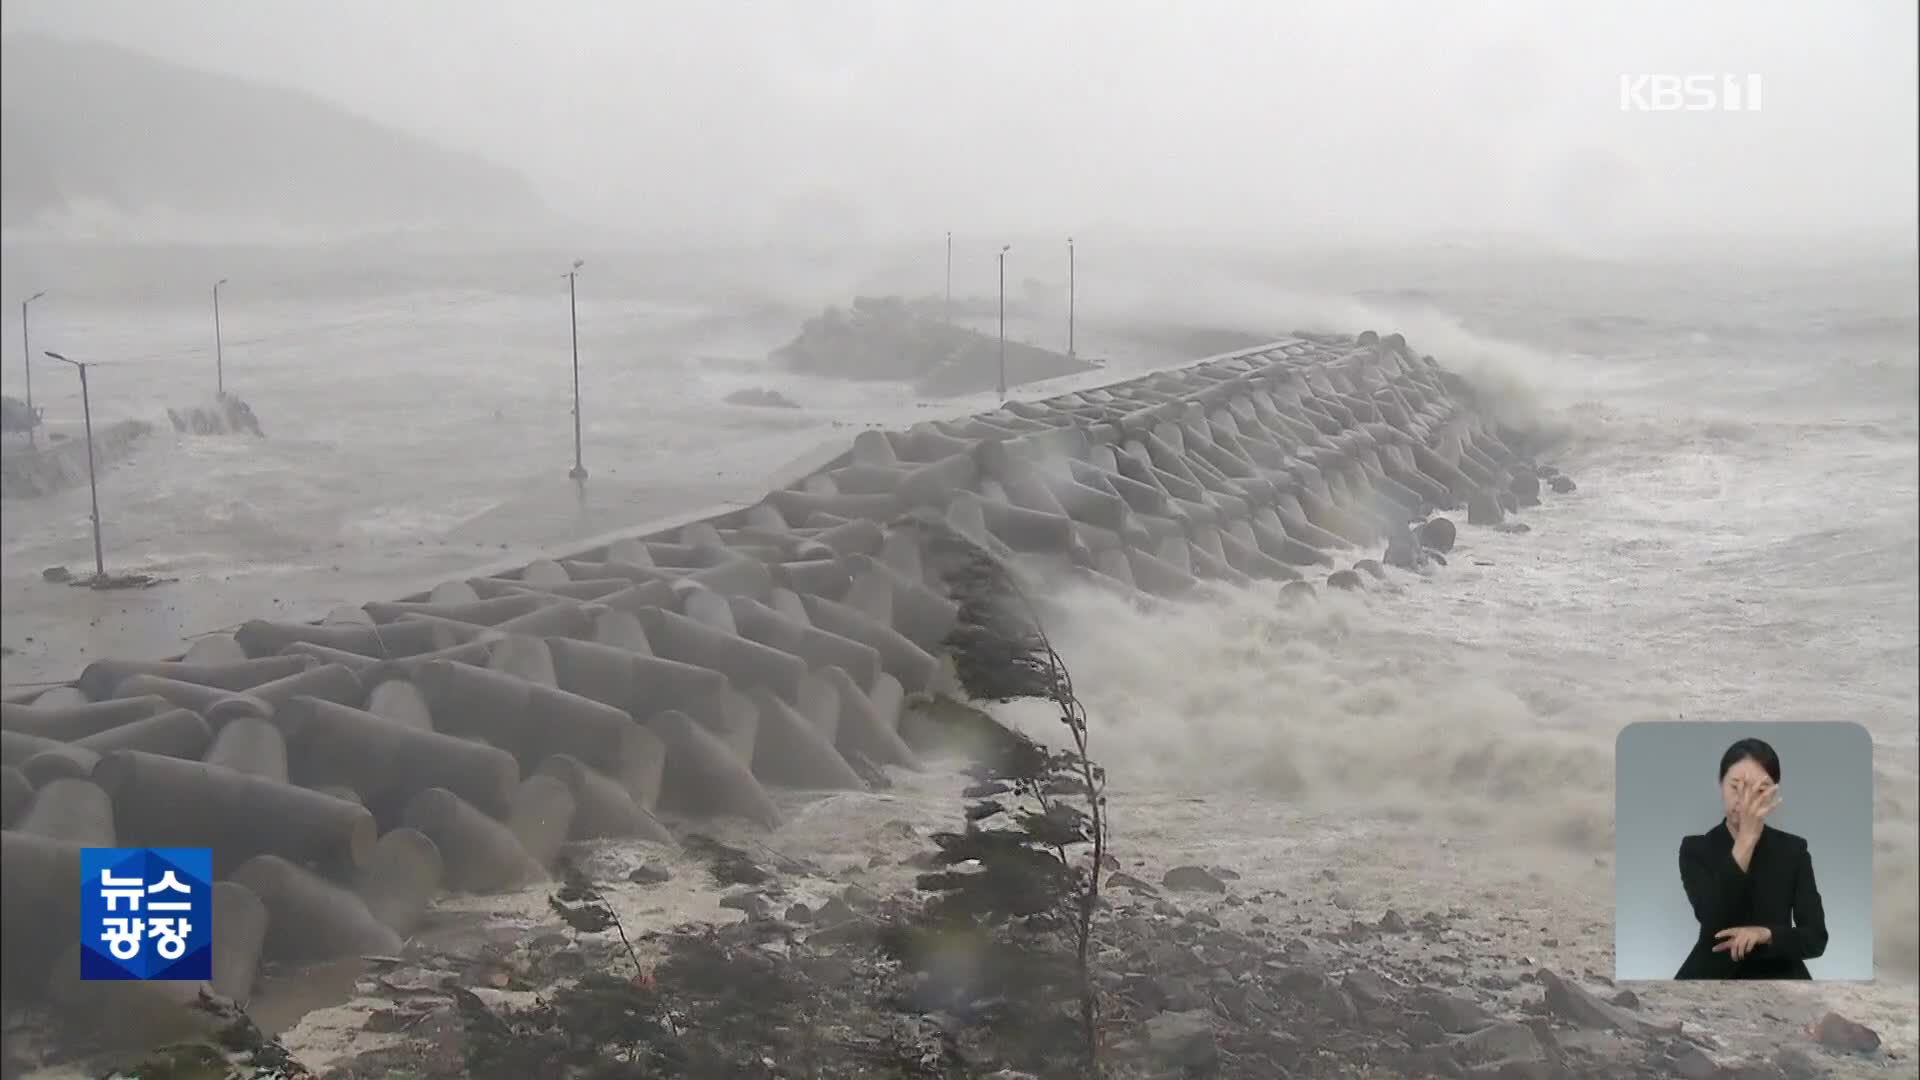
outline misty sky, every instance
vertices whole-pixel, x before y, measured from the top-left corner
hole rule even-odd
[[[636,227],[763,228],[812,192],[833,192],[859,206],[874,230],[1093,229],[1117,225],[1214,230],[1445,228],[1577,237],[1615,230],[1911,229],[1916,207],[1915,5],[1912,1],[1619,3],[1218,0],[975,0],[959,4],[914,0],[550,0],[7,0],[4,27],[99,39],[215,70],[296,85],[369,116],[518,167],[568,216]],[[1618,79],[1624,74],[1760,74],[1765,86],[1762,112],[1623,113]]]

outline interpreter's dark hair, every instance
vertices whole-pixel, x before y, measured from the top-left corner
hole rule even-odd
[[[1719,778],[1723,779],[1729,770],[1743,760],[1752,759],[1763,769],[1774,783],[1779,783],[1781,776],[1781,764],[1778,754],[1767,742],[1755,738],[1744,738],[1732,744],[1722,756],[1719,768]]]

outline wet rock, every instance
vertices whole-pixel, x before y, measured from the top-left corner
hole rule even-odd
[[[1608,1003],[1550,970],[1540,969],[1535,975],[1545,992],[1545,1003],[1548,1014],[1584,1028],[1617,1031],[1638,1035],[1677,1034],[1677,1025],[1659,1025],[1648,1023],[1618,1007]]]
[[[1281,589],[1278,600],[1281,604],[1290,607],[1312,601],[1318,595],[1312,583],[1304,581],[1288,581]]]
[[[1521,507],[1532,507],[1540,504],[1540,476],[1522,471],[1512,477],[1509,484],[1509,489]]]
[[[829,927],[858,920],[859,915],[843,898],[831,897],[814,912],[813,920],[818,926]]]
[[[1394,988],[1384,979],[1373,971],[1357,970],[1348,974],[1343,981],[1343,987],[1356,1003],[1368,1007],[1383,1007],[1393,1004],[1396,999]]]
[[[1162,882],[1163,887],[1176,891],[1207,892],[1222,894],[1226,893],[1226,884],[1212,873],[1202,867],[1189,865],[1176,867],[1166,872]]]
[[[1133,892],[1151,895],[1157,894],[1157,890],[1152,884],[1134,876],[1123,872],[1110,874],[1105,883],[1109,887],[1126,889]]]
[[[1443,516],[1436,516],[1423,523],[1419,529],[1419,540],[1422,547],[1430,551],[1442,553],[1451,552],[1457,540],[1457,528],[1451,520]]]
[[[1608,999],[1609,1003],[1623,1008],[1636,1009],[1641,1005],[1637,995],[1632,991],[1625,988],[1615,993]]]
[[[1403,933],[1408,931],[1409,927],[1404,919],[1397,911],[1390,909],[1383,914],[1376,926],[1382,933]]]
[[[1145,1031],[1148,1044],[1157,1058],[1164,1063],[1175,1068],[1196,1070],[1208,1068],[1218,1060],[1218,1048],[1212,1028],[1212,1017],[1205,1011],[1196,1009],[1182,1012],[1162,1012],[1146,1022]]]
[[[1468,499],[1468,522],[1472,525],[1498,525],[1504,520],[1505,512],[1495,497],[1486,492],[1477,492]]]
[[[1685,1042],[1675,1042],[1668,1046],[1665,1053],[1665,1067],[1685,1080],[1710,1080],[1720,1072],[1717,1065],[1701,1048]]]
[[[1357,906],[1355,898],[1344,890],[1335,890],[1330,897],[1330,901],[1333,906],[1341,910],[1351,910]]]
[[[1528,1025],[1510,1021],[1498,1021],[1470,1034],[1455,1039],[1452,1045],[1456,1056],[1463,1064],[1496,1069],[1507,1064],[1528,1063],[1546,1063],[1547,1051]]]
[[[1774,1064],[1787,1080],[1820,1080],[1827,1075],[1826,1071],[1806,1052],[1796,1047],[1786,1047],[1781,1049],[1774,1059]]]
[[[1329,575],[1326,584],[1331,588],[1353,591],[1363,590],[1365,584],[1359,574],[1352,570],[1339,570]]]
[[[1555,475],[1548,480],[1552,491],[1558,494],[1567,494],[1576,490],[1577,486],[1571,478],[1563,475]]]
[[[768,900],[758,892],[748,890],[727,895],[720,900],[719,907],[738,910],[746,914],[749,919],[765,919],[771,915],[772,909]]]
[[[1881,1044],[1881,1038],[1873,1029],[1846,1018],[1835,1012],[1829,1012],[1813,1026],[1811,1034],[1818,1043],[1826,1048],[1842,1052],[1865,1054],[1877,1050]]]
[[[42,572],[43,581],[51,583],[69,583],[72,579],[71,573],[65,566],[55,566],[46,568]]]
[[[663,883],[671,879],[671,874],[666,870],[649,863],[641,865],[633,870],[627,875],[630,882],[642,885],[651,885]]]
[[[1506,521],[1492,526],[1494,531],[1509,534],[1524,534],[1531,532],[1531,526],[1525,522]]]
[[[812,911],[803,903],[796,902],[787,909],[785,915],[786,921],[798,924],[810,923],[813,917]]]
[[[1456,1034],[1476,1031],[1492,1022],[1493,1018],[1474,1001],[1453,995],[1434,993],[1422,994],[1415,1002],[1416,1008],[1447,1032]]]

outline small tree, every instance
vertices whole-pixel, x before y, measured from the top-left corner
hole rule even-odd
[[[1003,702],[1031,696],[1051,700],[1068,732],[1072,750],[1051,750],[979,713],[969,723],[977,760],[970,770],[965,830],[935,834],[936,862],[946,868],[920,877],[919,888],[938,894],[929,911],[949,924],[1013,928],[1040,934],[1064,932],[1072,940],[1072,963],[1064,975],[1076,998],[1085,1069],[1096,1074],[1100,1068],[1099,1001],[1091,969],[1092,940],[1107,849],[1105,772],[1090,759],[1088,719],[1066,666],[1042,629],[1037,612],[1008,567],[943,522],[909,519],[926,533],[928,558],[960,606],[958,624],[946,643],[962,687],[975,699]],[[1038,989],[1058,984],[1028,956],[1019,976]]]

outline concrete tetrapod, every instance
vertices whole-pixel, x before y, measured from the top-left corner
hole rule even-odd
[[[290,624],[261,620],[252,620],[242,625],[234,636],[251,658],[275,656],[296,642],[307,642],[379,659],[402,658],[449,647],[457,643],[446,639],[442,630],[427,622],[400,622],[387,626]]]
[[[298,656],[267,656],[233,663],[216,664],[170,661],[98,660],[87,665],[75,685],[90,699],[97,702],[117,695],[118,686],[130,676],[144,674],[230,692],[244,691],[259,685],[299,673],[312,661]]]
[[[763,780],[789,788],[825,790],[865,790],[867,785],[834,746],[832,738],[790,705],[762,687],[755,689],[751,695],[759,716],[758,735],[751,760],[751,771]],[[831,685],[821,681],[821,689],[831,693]],[[809,681],[819,681],[816,676],[809,675]]]
[[[230,879],[258,895],[268,914],[265,953],[268,959],[290,965],[305,965],[353,955],[388,955],[400,949],[399,935],[376,919],[358,895],[278,856],[260,854],[234,869]]]
[[[354,889],[376,919],[402,936],[411,934],[421,923],[431,902],[442,890],[444,882],[444,863],[437,846],[429,837],[415,829],[402,827],[390,830],[382,836],[354,881]]]
[[[742,761],[720,737],[679,710],[669,710],[652,716],[648,725],[665,743],[674,767],[665,775],[661,794],[662,806],[694,816],[732,815],[774,829],[784,822],[784,817],[753,773],[748,762]]]
[[[201,759],[207,763],[283,783],[288,781],[287,748],[280,729],[267,720],[251,717],[242,717],[229,721],[222,727]]]
[[[375,820],[365,807],[320,793],[214,765],[136,751],[118,751],[100,758],[92,777],[113,799],[118,839],[127,846],[212,848],[216,875],[258,854],[273,854],[332,873],[350,874],[365,861],[377,838]]]
[[[249,888],[232,881],[218,881],[211,886],[212,979],[205,981],[84,981],[79,978],[80,948],[77,944],[65,951],[49,973],[47,999],[89,1019],[112,1017],[101,1034],[114,1045],[136,1047],[215,1033],[222,1021],[198,1007],[200,993],[209,991],[244,1008],[249,1002],[258,973],[268,926],[268,910]]]
[[[18,831],[78,845],[83,848],[115,846],[116,835],[113,805],[106,792],[90,781],[64,778],[54,780],[38,790],[24,816],[16,827]]]
[[[528,854],[543,868],[552,868],[561,849],[570,837],[576,812],[576,803],[569,786],[563,779],[535,772],[519,785],[507,824]]]
[[[0,828],[12,828],[15,821],[31,802],[36,789],[20,770],[9,764],[0,766]]]
[[[876,708],[873,701],[841,669],[828,667],[818,673],[835,692],[840,705],[837,746],[857,753],[876,764],[889,764],[917,770],[923,767],[913,751],[900,736],[897,729],[897,717],[890,720]]]
[[[545,869],[532,857],[506,823],[493,819],[445,788],[430,788],[411,799],[404,814],[405,825],[429,837],[440,852],[447,886],[458,891],[474,893],[504,892],[547,878]]]
[[[748,598],[736,597],[730,600],[730,608],[735,626],[742,636],[798,657],[810,668],[832,665],[840,667],[862,685],[870,684],[880,671],[879,653],[870,646],[788,617],[770,607]]]
[[[243,692],[234,692],[149,674],[133,674],[122,680],[114,691],[115,698],[158,697],[170,702],[173,707],[188,709],[206,718],[216,706],[221,706],[223,718],[245,715],[271,719],[273,709],[272,704]]]
[[[74,747],[101,755],[123,750],[135,750],[172,757],[198,759],[210,745],[212,736],[207,723],[195,712],[185,709],[174,709],[133,723],[110,729],[72,742]]]
[[[570,838],[577,840],[601,838],[636,837],[671,845],[674,839],[652,814],[638,805],[623,786],[570,755],[555,754],[542,763],[536,774],[553,777],[565,783],[574,797],[575,807]]]
[[[49,970],[58,956],[79,940],[79,894],[81,848],[78,844],[14,830],[0,831],[0,960],[6,993],[34,997],[43,992]]]
[[[554,752],[569,753],[619,779],[639,796],[659,757],[657,746],[626,711],[585,696],[537,685],[507,674],[463,664],[435,661],[421,667],[414,680],[431,708],[436,729],[449,734],[478,737],[512,754],[529,773]]]
[[[763,686],[790,700],[807,671],[805,663],[791,654],[724,631],[661,608],[643,608],[636,613],[657,656],[714,670],[726,676],[738,688]]]
[[[58,707],[10,703],[0,704],[0,731],[54,740],[70,741],[136,722],[172,709],[175,705],[163,697],[141,696]]]
[[[202,714],[216,730],[233,716],[255,715],[256,703],[263,702],[276,710],[296,696],[307,696],[349,705],[359,705],[365,698],[367,689],[350,666],[336,663],[315,665],[300,673],[259,685],[233,698],[214,702]]]
[[[507,751],[457,737],[388,720],[365,711],[314,698],[296,697],[283,710],[293,731],[293,781],[307,787],[338,785],[353,789],[378,821],[390,828],[399,824],[409,802],[422,791],[438,787],[451,790],[488,815],[504,819],[511,811],[521,775],[519,763]]]

